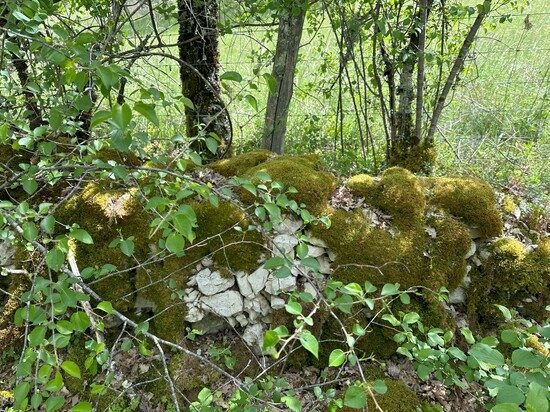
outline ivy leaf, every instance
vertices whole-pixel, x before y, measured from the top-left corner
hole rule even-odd
[[[318,342],[314,335],[310,332],[306,330],[300,335],[300,339],[299,339],[302,346],[311,353],[317,358],[318,358],[318,354],[319,346]]]
[[[344,363],[346,358],[346,356],[344,352],[340,349],[334,349],[329,356],[329,366],[332,367],[338,367]]]
[[[66,360],[61,364],[61,368],[68,374],[73,377],[80,379],[81,379],[81,373],[80,368],[74,361]]]
[[[356,385],[351,385],[353,386],[348,387],[345,393],[344,398],[344,405],[356,409],[362,409],[366,405],[367,401],[366,395],[364,389]]]

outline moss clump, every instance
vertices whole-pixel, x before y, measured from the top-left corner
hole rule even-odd
[[[209,387],[220,379],[221,377],[220,373],[211,368],[209,365],[204,364],[195,357],[182,353],[178,353],[171,358],[168,367],[170,374],[177,389],[185,393],[188,393],[198,391],[204,387]]]
[[[249,169],[267,161],[267,160],[276,155],[272,152],[264,149],[258,149],[229,158],[212,163],[208,167],[220,174],[227,177],[234,176],[238,176],[242,175]]]
[[[107,183],[94,184],[89,184],[78,194],[70,199],[58,209],[55,216],[57,221],[65,225],[77,224],[91,235],[94,243],[89,245],[81,242],[75,242],[75,256],[81,270],[87,267],[99,269],[106,264],[113,264],[120,270],[135,266],[136,260],[140,262],[145,260],[149,251],[149,216],[143,209],[132,190],[123,191],[115,188],[110,188]],[[105,300],[111,301],[117,309],[127,311],[133,304],[133,275],[130,271],[123,274],[108,275],[103,279],[96,281],[93,286],[97,293]],[[122,238],[126,239],[133,237],[134,248],[133,256],[129,257],[122,253],[118,246],[110,247],[111,241]]]
[[[518,206],[517,205],[513,198],[509,195],[505,195],[502,202],[502,208],[503,212],[507,214],[511,214],[515,212]]]
[[[346,211],[339,209],[327,209],[326,212],[333,223],[329,229],[319,225],[312,228],[313,236],[324,240],[328,246],[337,256],[333,266],[333,278],[345,283],[356,282],[362,285],[367,280],[376,285],[399,282],[403,288],[425,284],[425,279],[429,271],[429,260],[424,255],[428,242],[427,235],[422,227],[400,232],[394,236],[386,230],[373,227],[368,224],[360,211]]]
[[[217,208],[206,202],[192,204],[197,216],[198,227],[196,231],[197,238],[194,244],[200,244],[201,240],[207,241],[207,246],[203,248],[204,254],[212,253],[214,261],[221,266],[233,271],[244,271],[249,272],[257,269],[264,250],[264,240],[260,233],[254,230],[250,231],[247,230],[251,222],[247,219],[246,214],[235,204],[228,202],[221,202]],[[240,227],[243,231],[238,231],[235,227]]]
[[[352,192],[356,196],[365,198],[370,199],[374,196],[378,187],[378,183],[375,178],[369,175],[365,174],[360,174],[351,177],[346,181],[346,185]]]
[[[414,411],[421,407],[422,402],[418,395],[403,383],[399,381],[391,379],[385,379],[384,382],[387,387],[387,391],[384,395],[375,394],[376,404],[370,394],[366,391],[367,403],[366,410],[371,411],[377,411],[376,403],[385,412],[409,412]],[[342,412],[353,412],[358,410],[347,407],[338,410]]]
[[[397,145],[390,150],[389,166],[396,166],[404,168],[414,173],[430,174],[432,171],[436,160],[437,152],[433,145],[428,144],[419,145],[410,147],[402,147],[402,145]]]
[[[374,202],[375,206],[392,215],[394,221],[397,227],[402,228],[408,228],[416,226],[422,223],[426,206],[426,202],[424,193],[424,189],[418,178],[406,169],[398,168],[394,167],[386,170],[382,176],[379,185],[379,192]]]
[[[432,226],[436,232],[436,236],[430,249],[431,265],[431,272],[433,272],[436,279],[444,279],[443,283],[449,291],[452,291],[460,285],[464,279],[466,272],[467,263],[464,257],[470,249],[471,245],[470,233],[467,227],[462,223],[452,218],[438,217],[429,220],[428,224]]]
[[[469,317],[480,327],[494,327],[501,318],[498,309],[493,305],[498,304],[520,309],[524,316],[541,320],[544,316],[544,308],[548,302],[550,281],[550,255],[547,250],[546,239],[541,242],[538,249],[528,254],[522,243],[515,239],[506,237],[495,240],[491,246],[491,254],[481,269],[472,273],[472,283],[468,290],[467,300]]]
[[[261,171],[268,173],[273,180],[283,182],[286,187],[295,187],[299,193],[291,194],[289,197],[300,204],[305,204],[309,211],[316,213],[325,207],[329,198],[336,186],[336,178],[331,173],[324,171],[324,167],[320,159],[316,156],[279,156],[258,165],[248,170],[245,174],[254,179],[257,173]]]
[[[439,178],[435,179],[427,179],[426,182],[431,193],[431,197],[430,201],[433,206],[443,209],[452,215],[463,219],[465,223],[474,227],[478,230],[481,238],[485,239],[497,236],[501,233],[503,224],[500,213],[497,207],[495,195],[491,187],[486,183],[479,180],[471,179],[447,178]]]
[[[25,276],[19,275],[10,275],[11,279],[8,290],[9,294],[7,298],[0,307],[0,353],[11,347],[19,347],[22,343],[22,338],[23,336],[22,329],[17,327],[13,322],[15,313],[21,304],[21,295],[30,289],[30,281]]]

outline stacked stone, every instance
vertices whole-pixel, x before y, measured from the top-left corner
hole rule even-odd
[[[225,325],[244,328],[243,337],[250,345],[261,343],[264,326],[270,323],[272,311],[284,308],[286,302],[285,294],[297,290],[308,292],[316,299],[318,293],[314,283],[319,287],[323,285],[325,278],[331,271],[330,266],[334,257],[327,249],[326,245],[322,240],[309,237],[308,255],[318,261],[321,275],[314,275],[310,269],[301,265],[299,260],[294,260],[289,276],[282,278],[275,277],[272,270],[265,269],[262,260],[257,269],[250,273],[221,270],[217,269],[212,259],[204,258],[194,271],[187,284],[184,300],[187,306],[186,320],[205,333],[217,331]],[[298,237],[302,235],[302,220],[286,218],[275,229],[276,233],[272,243],[272,256],[284,256],[295,259],[295,249],[299,242]]]

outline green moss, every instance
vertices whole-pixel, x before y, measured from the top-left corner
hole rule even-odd
[[[429,220],[428,224],[434,228],[436,232],[436,236],[430,249],[431,263],[431,271],[436,279],[441,280],[448,290],[452,291],[458,287],[462,282],[466,273],[466,269],[467,263],[464,257],[470,249],[471,245],[470,235],[468,229],[463,223],[451,218],[445,218],[437,217]]]
[[[246,214],[235,204],[228,202],[221,202],[217,208],[206,202],[192,204],[197,216],[198,227],[196,231],[197,237],[195,244],[199,244],[202,240],[207,240],[207,247],[203,249],[205,253],[212,253],[214,261],[221,266],[233,271],[245,271],[249,272],[257,269],[259,261],[264,251],[264,239],[258,231],[246,231],[251,222],[247,219]],[[242,231],[235,230],[237,226],[243,229]]]
[[[525,317],[530,317],[540,320],[544,318],[544,308],[549,297],[550,275],[550,255],[547,248],[547,239],[543,240],[539,246],[534,252],[528,253],[520,242],[513,238],[499,238],[491,246],[491,254],[483,266],[472,274],[472,283],[468,289],[467,297],[468,311],[469,316],[479,327],[490,328],[502,321],[502,316],[494,305],[498,304],[516,308],[521,306]]]
[[[376,285],[399,282],[403,288],[424,284],[429,272],[429,259],[423,255],[428,245],[428,237],[423,227],[400,232],[393,237],[388,231],[369,226],[360,211],[346,211],[339,209],[327,209],[326,211],[332,222],[331,228],[327,229],[320,225],[312,227],[312,234],[326,242],[330,250],[336,254],[336,259],[333,265],[333,278],[347,283],[352,282],[363,284],[367,280]]]
[[[518,206],[517,205],[513,198],[509,195],[505,195],[502,202],[502,211],[508,214],[514,213]]]
[[[378,182],[372,176],[364,174],[361,174],[350,177],[346,182],[346,185],[352,192],[355,196],[367,198],[372,198],[376,192],[378,186]]]
[[[399,144],[391,148],[390,154],[389,165],[401,167],[409,170],[414,173],[430,174],[431,173],[436,160],[437,152],[433,145],[422,145],[402,147]]]
[[[56,220],[66,225],[77,224],[91,235],[94,243],[90,245],[75,241],[75,254],[77,262],[81,270],[87,267],[98,269],[107,264],[113,264],[120,270],[135,266],[136,260],[140,262],[144,261],[148,255],[150,241],[147,235],[149,231],[149,216],[135,197],[136,193],[132,190],[123,191],[115,188],[110,188],[107,183],[97,184],[89,184],[78,194],[70,199],[56,211]],[[131,271],[113,276],[109,275],[93,284],[94,289],[105,300],[109,300],[120,310],[128,310],[133,304],[133,281]],[[134,250],[134,257],[129,257],[123,254],[119,247],[109,247],[110,242],[121,237],[127,239],[133,236]]]
[[[178,353],[171,358],[168,367],[171,376],[176,387],[181,391],[185,393],[196,391],[198,391],[204,387],[209,387],[219,380],[221,376],[220,373],[208,366],[202,363],[195,357],[182,353]]]
[[[366,392],[367,402],[366,410],[371,411],[378,411],[376,404],[385,412],[408,412],[415,411],[423,405],[421,400],[417,394],[400,381],[389,379],[385,379],[384,382],[387,387],[387,391],[385,394],[381,395],[375,393],[376,403],[374,401],[370,393]],[[357,409],[346,407],[338,410],[342,412],[356,412]]]
[[[212,163],[208,167],[220,174],[227,177],[243,175],[247,170],[260,164],[267,161],[267,160],[276,155],[272,152],[264,149],[258,149],[229,158]]]
[[[248,170],[246,174],[252,178],[260,171],[268,173],[273,180],[280,181],[284,183],[286,187],[295,187],[298,193],[288,196],[299,204],[304,203],[310,211],[316,213],[323,209],[326,205],[330,196],[336,187],[336,178],[330,173],[323,170],[324,166],[317,156],[279,156],[258,165]]]
[[[471,179],[447,178],[438,178],[436,179],[427,179],[426,182],[432,195],[430,201],[433,206],[444,210],[452,215],[463,219],[465,223],[474,227],[478,230],[481,238],[486,239],[499,235],[502,231],[503,224],[497,205],[494,192],[488,184],[479,180]]]
[[[400,228],[408,228],[416,226],[422,223],[426,206],[426,202],[424,193],[424,189],[418,178],[406,169],[398,168],[394,167],[386,170],[383,174],[379,186],[379,192],[373,204],[391,215],[396,226]]]

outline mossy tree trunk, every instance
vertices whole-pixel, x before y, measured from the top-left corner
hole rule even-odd
[[[264,126],[262,147],[277,153],[283,153],[289,107],[292,96],[299,48],[305,19],[307,1],[291,2],[287,8],[282,10],[279,23],[277,43],[272,72],[275,82],[269,93]]]
[[[219,65],[219,34],[218,30],[219,8],[218,0],[178,0],[178,10],[179,26],[178,47],[180,62],[180,76],[183,95],[192,102],[193,107],[186,106],[185,110],[186,120],[186,130],[188,138],[194,138],[200,135],[216,134],[220,141],[220,148],[218,154],[226,153],[231,143],[231,125],[228,112],[222,100],[220,90]],[[207,154],[203,145],[196,141],[193,148]]]

